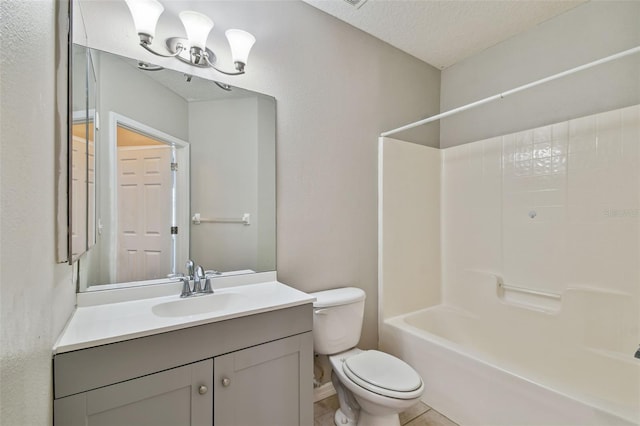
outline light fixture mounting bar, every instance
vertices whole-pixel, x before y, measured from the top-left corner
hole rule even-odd
[[[175,57],[184,62],[199,67],[206,68],[210,66],[204,61],[194,61],[192,58],[191,49],[188,39],[177,37],[170,37],[166,42],[167,49],[171,52],[173,52]],[[212,59],[212,62],[216,62],[217,58],[213,51],[206,47],[205,53]]]
[[[206,45],[207,39],[211,30],[214,26],[214,22],[206,15],[195,11],[184,11],[179,13],[179,17],[182,22],[187,34],[187,38],[173,37],[166,40],[167,49],[170,54],[158,52],[151,47],[159,18],[165,7],[157,0],[125,0],[131,13],[139,38],[139,45],[154,55],[162,57],[175,57],[182,61],[191,65],[204,68],[209,67],[223,74],[230,76],[244,74],[249,52],[256,40],[253,35],[245,31],[237,29],[228,29],[225,33],[231,49],[231,54],[236,71],[228,72],[216,67],[217,56]]]

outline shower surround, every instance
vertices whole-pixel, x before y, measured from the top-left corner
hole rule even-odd
[[[640,360],[633,358],[640,339],[640,106],[634,106],[441,150],[383,138],[380,142],[380,347],[408,361],[423,375],[426,383],[425,402],[460,424],[581,424],[640,424]]]

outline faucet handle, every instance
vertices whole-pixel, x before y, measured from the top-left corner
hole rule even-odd
[[[189,259],[186,262],[185,267],[187,276],[193,278],[194,274],[194,264],[193,260]]]
[[[202,293],[203,291],[201,280],[205,278],[204,270],[203,270],[202,266],[198,265],[195,270],[194,277],[194,287],[193,292],[196,293]]]
[[[209,275],[206,275],[205,278],[205,284],[203,289],[202,292],[206,294],[210,294],[214,292],[211,285],[211,279]]]
[[[197,276],[201,278],[203,278],[205,277],[205,273],[203,267],[199,265],[198,265],[195,270],[195,276]]]
[[[189,277],[182,277],[181,279],[183,283],[182,291],[180,295],[181,298],[189,297],[192,293],[190,285],[190,281]]]
[[[217,271],[213,270],[205,270],[204,272],[205,284],[203,289],[202,292],[206,294],[210,294],[214,292],[212,288],[211,282],[211,278],[216,276],[221,275],[221,273]]]

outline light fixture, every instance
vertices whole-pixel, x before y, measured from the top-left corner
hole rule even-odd
[[[158,52],[151,48],[158,20],[165,8],[156,0],[125,0],[129,8],[140,39],[140,45],[148,51],[158,56],[167,57],[175,57],[191,65],[201,67],[210,67],[226,75],[235,75],[244,74],[244,70],[250,50],[255,42],[255,37],[246,31],[235,29],[226,30],[225,34],[229,43],[235,68],[235,72],[228,72],[216,67],[216,55],[205,46],[209,33],[214,25],[213,21],[205,15],[194,11],[184,11],[179,13],[179,17],[185,27],[187,38],[177,37],[172,37],[166,40],[167,54]]]

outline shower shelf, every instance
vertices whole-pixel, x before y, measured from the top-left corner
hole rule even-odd
[[[562,295],[558,293],[505,284],[503,279],[500,275],[495,275],[497,288],[497,294],[499,298],[505,302],[527,308],[545,312],[546,313],[556,313],[560,310]]]

